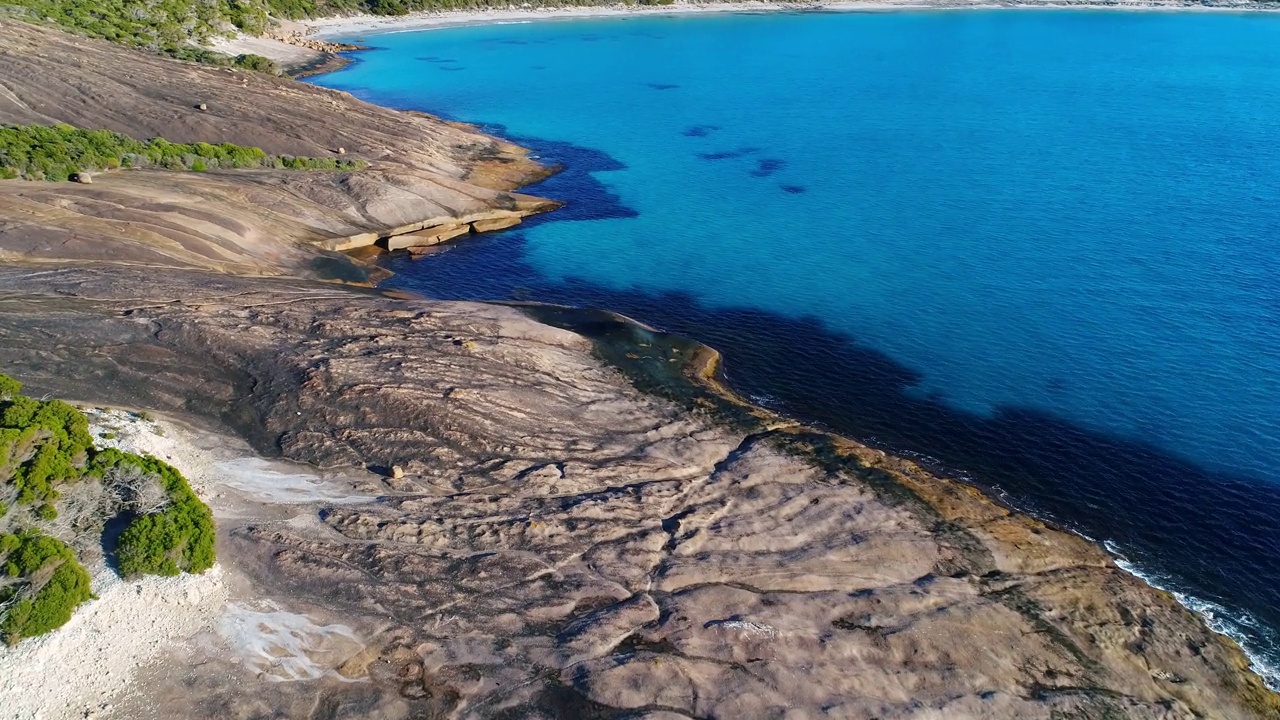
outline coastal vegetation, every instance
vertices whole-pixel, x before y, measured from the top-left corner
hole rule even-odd
[[[19,382],[0,374],[0,514],[0,634],[7,643],[54,630],[69,619],[77,606],[91,598],[90,577],[84,566],[85,554],[101,548],[103,527],[109,518],[118,518],[124,526],[112,557],[121,575],[197,573],[211,568],[215,559],[215,529],[211,512],[176,469],[153,457],[94,447],[86,415],[58,399],[41,400],[22,395]]]
[[[231,65],[274,73],[280,70],[271,61],[256,55],[230,56],[199,47],[215,37],[238,32],[256,36],[265,33],[274,18],[294,19],[363,13],[378,15],[398,15],[427,10],[458,10],[508,7],[510,3],[499,0],[0,0],[0,8],[8,6],[25,19],[55,24],[80,34],[159,52],[183,60],[222,65]],[[605,4],[594,0],[533,1],[534,6],[587,6]],[[634,0],[638,5],[667,5],[673,0]]]
[[[201,142],[189,144],[172,143],[162,138],[140,141],[125,135],[107,130],[86,130],[63,124],[49,126],[33,125],[0,125],[0,179],[16,179],[64,181],[76,173],[125,168],[154,167],[178,171],[202,172],[215,169],[268,168],[303,170],[353,170],[364,166],[363,161],[341,158],[315,158],[269,155],[259,148],[224,143],[216,144]]]
[[[265,0],[271,17],[298,19],[357,13],[366,13],[376,15],[400,15],[421,11],[478,10],[489,8],[509,8],[511,3],[500,0]],[[552,1],[536,1],[528,4],[534,7],[552,7],[593,6],[609,4],[595,0],[556,0]],[[670,5],[674,0],[634,0],[625,4],[646,5]]]
[[[90,575],[79,562],[71,548],[59,540],[30,529],[19,533],[0,536],[0,550],[5,556],[4,573],[10,579],[26,579],[29,584],[27,593],[16,583],[0,591],[0,605],[8,604],[0,621],[0,633],[10,645],[22,638],[43,634],[58,628],[69,620],[75,608],[92,597]]]
[[[192,41],[203,44],[213,37],[237,30],[253,35],[261,34],[269,24],[267,4],[259,0],[216,0],[209,2],[198,0],[0,0],[0,7],[7,6],[22,19],[51,23],[81,34],[155,51],[185,60],[214,64],[259,68],[266,59],[248,55],[233,57],[191,45]]]
[[[116,553],[120,571],[125,575],[153,574],[176,575],[182,572],[199,573],[212,567],[215,559],[215,528],[209,509],[194,493],[185,479],[175,468],[153,457],[144,457],[109,449],[98,452],[93,461],[106,472],[115,471],[115,483],[125,482],[124,476],[155,478],[164,494],[158,501],[140,498],[137,490],[130,490],[137,500],[150,505],[151,512],[138,513],[119,538]]]

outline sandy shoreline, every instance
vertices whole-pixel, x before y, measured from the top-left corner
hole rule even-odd
[[[1207,4],[1174,0],[1122,0],[1110,3],[1085,1],[1019,0],[1004,2],[949,0],[848,0],[832,2],[792,2],[744,1],[711,3],[677,1],[669,5],[630,5],[620,4],[590,7],[551,7],[417,12],[402,16],[357,15],[285,22],[283,27],[327,39],[348,38],[354,35],[402,32],[454,26],[519,23],[553,20],[730,13],[810,12],[883,12],[921,10],[1069,9],[1183,12],[1280,12],[1280,3],[1235,2]]]

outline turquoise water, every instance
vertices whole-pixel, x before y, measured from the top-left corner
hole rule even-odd
[[[396,261],[393,283],[442,297],[523,298],[608,306],[724,348],[730,380],[765,403],[904,452],[920,453],[1026,506],[1102,540],[1247,642],[1261,662],[1280,648],[1274,629],[1280,626],[1280,17],[1262,15],[993,11],[646,18],[516,24],[370,36],[355,66],[315,81],[378,102],[487,124],[569,169],[533,192],[569,201],[569,208],[516,232],[473,240],[419,263]]]

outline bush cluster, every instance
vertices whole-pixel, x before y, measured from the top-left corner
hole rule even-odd
[[[201,142],[190,144],[172,143],[162,138],[140,141],[125,135],[105,130],[86,130],[63,124],[50,126],[34,125],[0,125],[0,179],[16,179],[64,181],[77,172],[106,170],[123,167],[157,167],[180,171],[206,171],[211,169],[270,168],[305,170],[353,170],[364,166],[363,161],[335,158],[313,158],[269,155],[259,148],[234,145],[229,143],[215,144]]]
[[[142,457],[109,449],[98,452],[94,459],[94,471],[105,473],[115,467],[128,465],[157,478],[168,496],[170,504],[163,510],[138,516],[132,519],[119,538],[116,555],[120,572],[126,576],[141,574],[175,575],[181,572],[198,573],[213,567],[215,556],[215,528],[211,511],[195,494],[181,473],[166,463],[150,456]]]
[[[40,501],[51,502],[58,498],[57,485],[78,479],[92,447],[87,418],[73,407],[60,400],[41,401],[20,395],[13,395],[9,400],[0,401],[0,471],[9,476],[9,482],[17,488],[16,500],[20,504],[30,504]]]
[[[59,485],[71,481],[101,482],[118,494],[125,485],[112,485],[123,476],[153,482],[164,492],[161,501],[144,508],[126,503],[130,516],[116,548],[117,565],[123,575],[197,573],[211,568],[215,559],[215,527],[212,514],[177,469],[155,458],[139,456],[112,449],[94,449],[85,415],[61,400],[37,400],[21,395],[21,384],[0,373],[0,497],[14,499],[20,505],[41,504],[24,513],[9,516],[9,505],[0,501],[0,568],[12,581],[0,584],[0,633],[8,643],[47,632],[64,624],[78,605],[91,597],[89,576],[69,546],[41,531],[58,519]],[[15,523],[28,525],[11,532],[2,531]]]
[[[30,529],[19,533],[0,535],[0,555],[6,575],[12,578],[28,578],[30,584],[27,588],[17,585],[0,590],[0,605],[10,605],[0,621],[0,633],[10,645],[23,638],[44,634],[66,623],[77,606],[92,597],[89,574],[77,560],[73,551],[61,541]]]

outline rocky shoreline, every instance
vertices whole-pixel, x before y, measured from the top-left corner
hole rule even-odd
[[[242,589],[233,602],[272,603],[322,628],[340,620],[359,644],[332,658],[323,648],[287,650],[334,675],[286,683],[254,680],[223,641],[196,642],[146,678],[146,691],[117,703],[121,717],[174,717],[143,710],[158,703],[183,717],[210,717],[203,708],[230,708],[221,717],[306,716],[315,699],[350,710],[325,717],[400,716],[394,707],[431,716],[495,717],[503,707],[523,708],[515,717],[766,717],[783,708],[839,707],[847,717],[1274,717],[1280,702],[1250,671],[1244,654],[1171,598],[1125,573],[1091,543],[999,506],[969,486],[932,476],[906,460],[772,416],[723,393],[714,376],[715,352],[605,313],[546,307],[515,308],[380,297],[302,281],[170,272],[158,281],[141,270],[72,268],[58,271],[0,269],[2,362],[35,388],[114,403],[135,402],[250,441],[258,451],[339,474],[345,500],[258,505],[220,520],[224,561]],[[145,278],[177,302],[139,301]]]
[[[555,204],[513,192],[545,172],[519,148],[458,125],[360,103],[350,96],[274,78],[180,64],[22,24],[4,24],[14,41],[0,49],[0,121],[61,121],[197,141],[210,136],[309,156],[341,149],[370,163],[368,170],[332,174],[115,172],[91,184],[0,182],[0,366],[35,392],[156,411],[200,429],[204,442],[239,449],[205,481],[218,520],[227,602],[212,627],[164,644],[110,707],[87,707],[103,718],[707,718],[711,717],[990,718],[1280,718],[1280,698],[1252,673],[1243,652],[1166,594],[1122,571],[1095,544],[998,505],[973,487],[932,475],[916,464],[752,407],[719,382],[715,350],[599,310],[440,302],[319,281],[369,282],[368,270],[335,250],[390,245],[398,235],[490,230]]]

